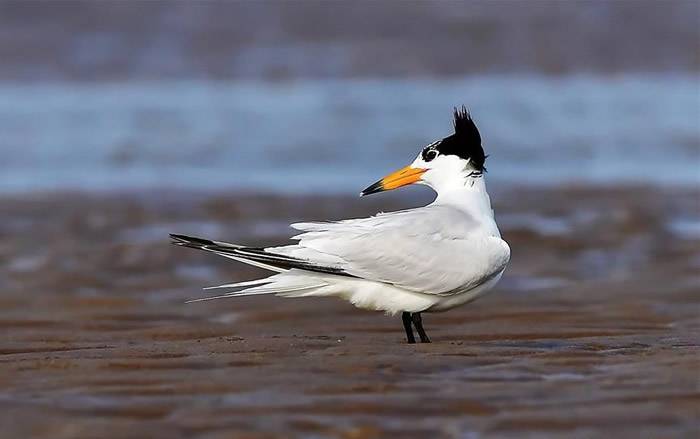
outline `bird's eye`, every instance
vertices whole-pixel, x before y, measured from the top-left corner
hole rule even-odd
[[[429,162],[431,161],[437,157],[438,153],[435,149],[431,148],[425,148],[422,153],[422,157],[425,162]]]

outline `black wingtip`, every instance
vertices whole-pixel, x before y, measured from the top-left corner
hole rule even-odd
[[[178,234],[169,234],[173,244],[175,245],[207,251],[222,255],[233,255],[240,259],[260,262],[264,264],[286,269],[298,268],[303,270],[312,271],[343,276],[352,276],[339,268],[331,266],[322,266],[306,260],[295,258],[290,256],[273,253],[268,252],[261,248],[239,246],[234,244],[210,240]]]
[[[180,246],[183,246],[195,248],[201,248],[205,246],[216,244],[210,240],[185,235],[175,234],[169,234],[172,244]]]

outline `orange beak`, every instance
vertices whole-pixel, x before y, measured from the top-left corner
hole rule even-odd
[[[360,195],[363,196],[375,193],[394,189],[417,182],[428,169],[414,168],[410,166],[407,166],[399,170],[386,176],[380,180],[363,190]]]

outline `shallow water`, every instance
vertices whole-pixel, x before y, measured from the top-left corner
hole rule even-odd
[[[265,82],[243,81],[191,81],[70,84],[26,84],[0,83],[0,192],[44,190],[114,190],[162,187],[186,189],[250,189],[299,193],[356,193],[389,171],[412,161],[422,146],[451,133],[451,107],[466,103],[478,122],[489,158],[489,178],[494,185],[558,185],[564,183],[599,184],[636,183],[695,186],[700,185],[700,127],[700,83],[695,76],[626,74],[615,76],[575,76],[555,78],[532,76],[475,76],[457,80],[362,80]]]
[[[253,244],[279,242],[290,234],[279,226],[292,221],[365,215],[417,203],[417,199],[384,197],[355,198],[206,193],[57,194],[4,197],[0,241],[0,420],[6,437],[133,437],[135,431],[143,437],[336,437],[340,438],[429,437],[693,437],[698,430],[700,343],[699,294],[700,242],[693,233],[678,234],[677,217],[696,222],[700,215],[697,190],[637,188],[597,190],[570,188],[508,191],[494,194],[494,206],[514,255],[510,266],[493,293],[469,305],[443,314],[426,314],[423,319],[434,344],[406,346],[399,318],[359,310],[335,300],[262,297],[184,305],[185,300],[202,295],[201,286],[261,276],[261,272],[211,255],[168,245],[165,231],[197,234]],[[270,225],[251,238],[248,234],[261,221]]]

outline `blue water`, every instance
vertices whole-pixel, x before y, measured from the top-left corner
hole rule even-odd
[[[257,189],[287,192],[357,192],[382,175],[413,160],[422,146],[451,132],[451,107],[466,103],[480,127],[488,159],[489,180],[498,185],[532,185],[645,183],[655,185],[700,185],[700,81],[692,76],[653,76],[629,75],[609,77],[474,77],[458,80],[358,80],[283,82],[148,82],[30,85],[0,83],[0,192],[19,192],[73,189],[96,191],[167,187],[177,189]]]

